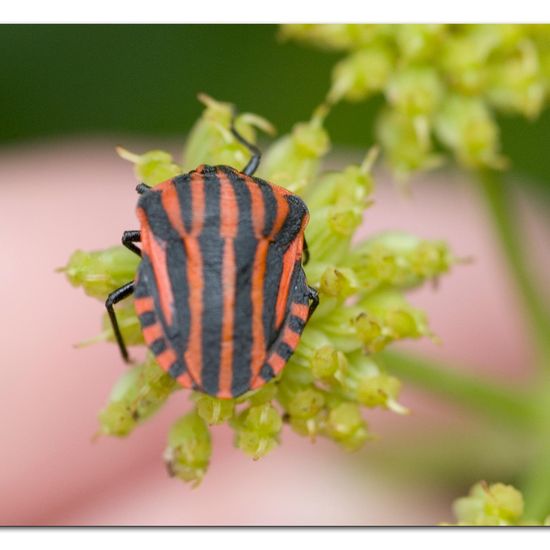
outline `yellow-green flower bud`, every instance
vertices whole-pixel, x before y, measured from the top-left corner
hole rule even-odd
[[[294,356],[285,367],[282,376],[278,385],[276,398],[286,412],[297,394],[309,388],[313,387],[314,379],[309,365],[306,361],[304,365],[296,363],[296,359]]]
[[[406,338],[408,337],[415,338],[421,335],[420,329],[418,325],[416,316],[411,312],[405,310],[401,310],[393,310],[387,311],[384,319],[385,321],[385,325],[389,327],[397,338]]]
[[[142,329],[135,311],[133,301],[130,300],[116,307],[116,315],[120,331],[124,341],[128,345],[139,345],[144,344]],[[112,342],[116,341],[111,321],[108,314],[104,313],[102,320],[102,332],[98,335],[78,344],[78,347],[86,346],[92,344],[104,341]]]
[[[330,147],[330,140],[327,132],[323,127],[323,122],[327,112],[326,107],[321,107],[314,114],[311,121],[295,125],[291,133],[278,139],[266,152],[259,170],[259,176],[271,182],[284,187],[295,193],[301,193],[317,175],[322,157],[326,155]]]
[[[365,313],[361,313],[353,319],[353,325],[357,334],[366,350],[371,353],[375,353],[382,350],[391,339],[388,335],[384,334],[384,326],[382,322],[374,317]]]
[[[364,210],[371,204],[369,196],[372,192],[373,187],[370,171],[377,153],[377,149],[371,149],[361,166],[349,166],[342,172],[328,174],[320,180],[319,184],[309,190],[308,197],[308,203],[310,210],[310,220],[306,231],[307,241],[312,243],[311,253],[316,263],[337,263],[345,260],[352,236],[362,222]]]
[[[330,411],[328,422],[328,426],[332,433],[337,437],[346,437],[358,428],[363,422],[359,408],[356,404],[349,402],[344,402],[339,405]]]
[[[241,413],[234,423],[236,430],[236,437],[235,442],[237,447],[247,454],[256,459],[263,457],[278,445],[278,437],[282,427],[282,419],[277,409],[268,403],[262,405],[252,406]]]
[[[119,436],[124,436],[131,432],[137,423],[148,418],[162,406],[171,393],[178,389],[177,382],[163,371],[157,364],[152,356],[148,356],[145,362],[126,371],[119,379],[113,388],[107,405],[99,414],[100,432],[106,435]]]
[[[412,172],[432,169],[440,164],[442,158],[434,153],[430,135],[431,127],[426,117],[416,117],[412,119],[393,109],[384,109],[378,118],[376,125],[376,134],[379,141],[390,165],[398,177],[405,178]]]
[[[199,484],[207,470],[211,454],[211,436],[206,422],[195,412],[191,412],[179,419],[170,430],[168,438],[168,445],[164,457],[170,475],[177,477],[186,482],[192,482],[195,487]]]
[[[494,35],[494,39],[498,45],[494,53],[499,56],[513,54],[522,41],[532,34],[534,39],[537,34],[535,29],[536,25],[506,24],[484,24],[481,29],[486,33]],[[546,26],[544,34],[544,39],[547,44],[548,38],[548,27]]]
[[[409,410],[397,401],[401,387],[401,381],[381,371],[374,359],[359,352],[355,352],[349,355],[349,367],[343,380],[344,390],[343,394],[348,399],[356,401],[369,408],[379,407],[390,410],[398,414],[408,414]]]
[[[341,351],[337,350],[331,345],[324,345],[316,350],[311,360],[311,370],[314,377],[319,380],[325,382],[341,381],[343,376],[347,369],[348,363],[346,356]]]
[[[260,405],[271,402],[276,396],[277,390],[276,380],[266,384],[259,389],[248,392],[236,400],[238,403],[246,401],[251,405]]]
[[[359,450],[363,447],[365,443],[374,438],[369,432],[366,424],[359,427],[349,435],[345,437],[340,439],[336,439],[337,443],[341,446],[346,450],[350,452],[354,452]]]
[[[138,257],[122,246],[117,246],[105,250],[89,252],[78,250],[72,254],[66,266],[57,270],[65,273],[70,283],[76,287],[81,286],[87,295],[100,299],[105,300],[109,293],[135,278],[135,274],[139,261]]]
[[[346,449],[350,451],[358,450],[369,438],[367,426],[363,419],[358,405],[350,402],[342,402],[331,410],[328,416],[325,428],[327,435]]]
[[[320,176],[318,181],[307,195],[308,209],[315,210],[328,206],[353,207],[360,205],[364,208],[368,205],[368,201],[374,190],[374,182],[370,172],[378,153],[377,147],[370,149],[361,165],[350,165],[341,171],[328,173]]]
[[[458,161],[469,168],[484,167],[504,168],[504,160],[499,153],[499,129],[486,105],[479,99],[460,96],[452,96],[446,100],[435,120],[435,129],[438,137],[447,147],[453,151]]]
[[[307,437],[313,442],[316,440],[317,435],[323,433],[326,423],[327,414],[325,409],[322,409],[318,414],[312,417],[304,418],[294,417],[290,417],[289,422],[292,429],[298,434],[302,436]]]
[[[239,169],[244,168],[250,158],[250,151],[237,140],[230,130],[231,121],[233,116],[232,104],[219,102],[204,94],[200,94],[199,99],[206,107],[201,117],[191,130],[188,138],[184,156],[184,168],[186,172],[194,169],[201,164],[220,164],[232,166]],[[273,133],[274,129],[268,121],[252,114],[239,114],[235,120],[235,127],[242,136],[251,143],[255,143],[256,137],[254,128],[258,128],[269,133]]]
[[[124,437],[133,431],[136,425],[136,421],[133,417],[128,405],[123,402],[115,401],[109,403],[105,408],[101,410],[98,417],[100,426],[99,433],[106,435],[118,437]]]
[[[280,415],[276,408],[268,403],[260,405],[252,406],[246,410],[241,420],[243,428],[255,431],[263,435],[267,435],[274,436],[280,432],[282,425],[282,420]]]
[[[398,232],[386,232],[375,236],[355,247],[349,262],[361,285],[366,291],[372,291],[378,286],[389,286],[403,288],[409,288],[417,286],[427,279],[434,279],[447,272],[456,261],[446,244],[441,241],[425,241],[409,234]]]
[[[357,389],[357,397],[360,403],[367,407],[372,408],[378,407],[387,408],[392,408],[392,405],[396,404],[401,387],[401,382],[396,378],[383,373],[370,377],[365,377],[360,380]]]
[[[523,514],[524,510],[524,504],[522,495],[518,490],[511,486],[500,483],[497,483],[490,486],[488,490],[488,496],[485,508],[487,516],[497,516],[509,523],[517,522]]]
[[[355,248],[350,256],[349,261],[358,280],[361,288],[365,292],[372,292],[378,287],[388,285],[399,286],[398,280],[401,267],[399,259],[396,253],[389,247],[382,243],[366,241]]]
[[[407,302],[402,293],[395,291],[384,291],[367,296],[361,302],[361,307],[365,308],[371,315],[383,320],[385,325],[390,327],[396,334],[398,338],[413,337],[411,338],[429,334],[425,314],[419,310],[413,307]]]
[[[363,207],[343,207],[335,206],[330,211],[328,217],[328,224],[330,228],[335,234],[346,237],[350,237],[361,223],[363,216]]]
[[[447,79],[458,92],[467,95],[478,95],[482,93],[487,83],[487,73],[486,68],[489,56],[498,43],[498,36],[489,29],[484,29],[484,25],[472,25],[462,33],[455,33],[444,41],[440,55],[435,59],[441,66]]]
[[[172,178],[182,173],[183,171],[182,167],[174,162],[171,154],[161,150],[153,150],[140,155],[131,152],[121,147],[117,147],[117,152],[120,157],[133,163],[136,177],[139,181],[153,186]]]
[[[330,103],[335,103],[344,98],[350,101],[361,101],[374,94],[383,90],[393,70],[394,60],[390,49],[383,46],[373,46],[353,53],[338,63],[334,68],[332,75],[332,85],[327,98]]]
[[[353,50],[368,45],[390,33],[391,25],[363,24],[289,24],[282,25],[280,36],[284,39],[291,39],[314,45],[322,49],[329,50]]]
[[[413,118],[423,116],[430,118],[439,106],[444,95],[445,87],[435,68],[426,66],[412,66],[395,73],[391,78],[386,89],[386,97],[388,101],[395,109],[408,117]]]
[[[235,409],[235,404],[234,400],[228,399],[219,399],[203,393],[195,393],[194,398],[196,405],[196,410],[199,415],[207,424],[212,425],[222,424],[233,416]]]
[[[307,419],[316,416],[322,409],[325,401],[322,392],[319,391],[313,388],[307,388],[307,389],[300,391],[293,395],[286,408],[291,417],[302,419]]]
[[[422,279],[435,278],[449,271],[450,267],[456,261],[452,255],[446,243],[439,241],[421,241],[414,249],[409,252],[408,257],[412,272],[417,278]],[[419,280],[415,281],[412,278],[403,283],[408,287],[417,285]]]
[[[364,211],[370,204],[370,196],[374,187],[370,171],[377,155],[377,149],[373,148],[367,154],[363,162],[360,166],[353,165],[346,167],[343,171],[330,173],[320,177],[319,182],[314,186],[309,187],[306,192],[308,207],[310,211],[310,219],[306,232],[306,236],[311,246],[312,265],[308,266],[307,271],[309,280],[318,283],[324,268],[331,264],[339,263],[345,260],[347,256],[347,251],[353,234],[362,221]]]
[[[348,268],[336,268],[331,266],[325,269],[320,280],[320,289],[321,293],[338,298],[343,300],[356,293],[359,288],[357,278],[352,270]]]
[[[237,432],[235,441],[238,448],[246,454],[257,460],[265,456],[279,445],[277,438],[262,435],[254,431],[244,429]]]
[[[438,24],[402,24],[394,25],[395,39],[400,52],[400,56],[409,61],[422,61],[430,59],[435,52],[439,51],[442,43],[446,38],[447,32],[446,25]]]
[[[529,118],[534,118],[540,114],[548,93],[548,87],[540,68],[540,64],[536,47],[531,41],[525,40],[519,46],[515,55],[490,64],[488,68],[489,73],[487,94],[489,102],[496,108],[504,112],[519,113]]]
[[[328,339],[327,343],[340,350],[345,353],[351,352],[361,348],[362,341],[357,328],[358,318],[364,315],[364,311],[358,306],[351,306],[344,303],[339,303],[331,312],[330,314],[323,318],[322,328],[325,335]]]
[[[428,326],[425,313],[410,306],[400,292],[393,290],[387,290],[374,293],[364,297],[358,305],[363,309],[363,313],[354,318],[354,326],[357,334],[361,339],[366,349],[372,353],[380,351],[388,344],[396,340],[410,338],[415,339],[424,336],[433,336]]]
[[[306,231],[306,237],[310,246],[311,259],[317,264],[340,264],[346,257],[354,230],[362,223],[362,209],[355,207],[336,207],[325,207],[311,211],[310,222]]]
[[[459,523],[469,525],[516,525],[520,523],[524,510],[523,498],[520,492],[511,486],[500,483],[489,485],[483,481],[472,487],[468,496],[457,499],[453,506],[454,513]]]

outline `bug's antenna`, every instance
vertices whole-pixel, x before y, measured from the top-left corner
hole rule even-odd
[[[247,141],[237,130],[235,126],[236,114],[235,110],[233,110],[233,116],[232,116],[230,129],[235,138],[249,150],[252,156],[242,172],[246,175],[251,176],[254,174],[259,166],[261,159],[261,152],[259,148],[253,144]]]

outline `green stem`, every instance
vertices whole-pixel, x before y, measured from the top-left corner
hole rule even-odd
[[[392,373],[438,395],[450,398],[457,403],[470,409],[474,409],[493,419],[524,429],[532,426],[535,412],[532,407],[528,395],[514,389],[499,385],[487,380],[469,375],[458,369],[449,367],[427,359],[412,355],[386,351],[380,354]]]
[[[475,422],[452,430],[435,428],[420,434],[416,431],[403,433],[381,446],[371,447],[365,459],[370,467],[374,464],[385,471],[392,477],[423,484],[430,483],[441,486],[463,486],[472,485],[474,479],[509,480],[517,476],[517,472],[522,470],[531,458],[531,450],[528,439],[515,434],[511,438],[509,433],[494,429],[492,424]]]
[[[537,421],[534,427],[534,456],[531,463],[525,472],[522,482],[522,490],[525,498],[526,508],[525,517],[541,521],[550,515],[550,397],[550,376],[546,375],[542,381],[532,400],[537,404]]]
[[[538,362],[547,369],[550,369],[550,317],[544,306],[540,295],[532,281],[525,259],[524,249],[517,219],[517,214],[514,210],[509,187],[505,184],[501,173],[487,169],[479,172],[479,178],[490,216],[507,260],[510,271],[514,277],[530,324],[538,355]]]
[[[534,461],[530,465],[523,480],[522,487],[526,506],[525,513],[525,517],[531,519],[541,521],[550,515],[550,434],[547,429],[538,431],[538,443],[539,443]]]
[[[510,195],[510,189],[506,186],[500,173],[489,170],[479,172],[479,178],[489,212],[509,266],[510,271],[514,277],[526,312],[537,355],[537,362],[540,368],[538,390],[531,400],[539,408],[535,413],[536,421],[534,425],[535,451],[533,460],[525,474],[523,482],[523,489],[526,505],[526,517],[541,521],[550,513],[550,381],[548,377],[550,373],[550,317],[534,284],[526,264],[524,250],[520,234],[519,226]]]

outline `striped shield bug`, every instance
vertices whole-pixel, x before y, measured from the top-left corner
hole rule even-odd
[[[231,132],[249,151],[252,157],[242,172],[228,166],[200,166],[191,172],[179,175],[154,187],[139,183],[136,189],[139,195],[137,208],[140,230],[124,231],[122,243],[141,258],[135,279],[112,292],[106,300],[106,306],[122,357],[128,362],[128,353],[117,322],[113,305],[132,294],[145,341],[160,366],[183,386],[221,398],[233,398],[261,386],[279,374],[298,345],[303,329],[319,302],[317,291],[308,285],[302,265],[308,258],[304,232],[308,219],[308,210],[302,199],[285,189],[253,176],[260,163],[261,151],[238,133],[232,121]]]

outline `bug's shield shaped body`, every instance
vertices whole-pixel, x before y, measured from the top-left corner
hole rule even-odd
[[[308,219],[307,208],[300,198],[283,189],[224,166],[201,166],[196,170],[160,184],[140,197],[137,213],[141,224],[142,259],[136,280],[135,305],[146,343],[155,355],[159,364],[184,387],[191,388],[222,398],[235,397],[264,384],[280,372],[297,346],[308,317],[308,288],[301,262],[304,230]]]

